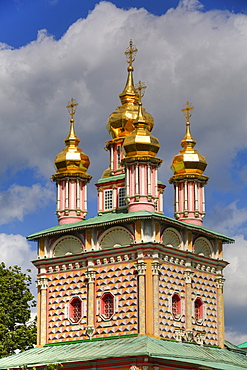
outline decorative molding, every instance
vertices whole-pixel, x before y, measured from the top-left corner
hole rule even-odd
[[[88,325],[86,328],[86,333],[90,340],[91,340],[95,332],[95,329],[93,325]]]
[[[95,281],[95,277],[96,273],[94,270],[89,270],[85,271],[86,276],[88,280],[88,283],[93,283]]]
[[[146,263],[143,261],[139,261],[141,262],[137,262],[135,265],[135,267],[138,273],[138,275],[145,275],[146,267]]]
[[[152,269],[153,275],[159,275],[160,267],[161,269],[161,264],[157,261],[156,261],[152,263]]]
[[[193,340],[194,334],[192,330],[187,330],[186,333],[186,339],[188,342],[192,342]]]
[[[205,332],[198,332],[196,336],[196,341],[199,345],[203,346],[205,339],[206,335]]]
[[[186,284],[190,284],[192,283],[192,279],[194,272],[189,269],[188,269],[184,271],[185,279]]]
[[[182,340],[185,334],[184,335],[184,330],[182,329],[175,329],[175,340],[178,342],[182,342]]]
[[[41,290],[43,289],[47,289],[48,287],[48,279],[43,277],[39,277],[37,281],[37,285],[36,283],[37,288],[40,288]]]
[[[220,278],[216,278],[217,288],[219,289],[223,289],[224,284],[225,280],[223,277],[218,277]]]

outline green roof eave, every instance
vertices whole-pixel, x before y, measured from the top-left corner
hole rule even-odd
[[[214,231],[212,231],[201,226],[189,224],[181,221],[176,220],[159,213],[147,211],[136,211],[138,212],[120,213],[106,213],[87,219],[74,223],[60,225],[32,234],[27,237],[28,240],[35,240],[40,238],[40,237],[52,235],[85,229],[93,227],[98,227],[112,225],[119,223],[133,221],[141,219],[153,219],[166,222],[173,226],[185,229],[185,228],[194,232],[197,232],[210,237],[217,238],[221,240],[225,243],[234,243],[234,239],[228,237],[224,235]]]
[[[145,356],[155,359],[159,359],[159,363],[163,360],[166,364],[172,363],[179,364],[183,363],[187,365],[194,364],[210,369],[229,370],[234,370],[247,369],[247,360],[246,356],[234,352],[227,349],[215,348],[188,343],[181,343],[163,340],[146,336],[142,336],[127,338],[122,338],[121,336],[108,340],[99,340],[68,344],[52,346],[38,347],[7,357],[0,359],[0,369],[14,369],[24,365],[29,367],[38,366],[45,366],[50,363],[62,363],[66,369],[73,362],[73,366],[80,367],[80,364],[97,360],[102,362],[102,366],[110,361],[114,368],[114,360],[121,358],[121,361],[132,357]]]
[[[97,185],[98,184],[114,181],[121,180],[125,178],[125,174],[119,174],[121,175],[116,175],[103,178],[102,178],[97,181]]]

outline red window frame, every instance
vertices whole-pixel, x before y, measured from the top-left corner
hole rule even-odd
[[[181,316],[181,300],[180,296],[176,293],[174,293],[172,297],[172,314],[174,319],[179,319]]]
[[[197,298],[194,303],[194,316],[196,323],[201,323],[203,319],[203,303],[201,299],[199,298]]]
[[[80,298],[79,297],[75,297],[70,301],[69,308],[69,318],[71,322],[75,323],[79,323],[80,319],[81,321],[82,313],[82,302]]]
[[[114,308],[115,310],[114,303],[114,296],[109,292],[105,292],[107,293],[104,293],[101,299],[101,314],[104,319],[109,320],[114,314]]]

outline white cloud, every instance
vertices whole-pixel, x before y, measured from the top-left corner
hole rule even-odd
[[[44,188],[39,184],[35,184],[30,187],[13,184],[8,190],[0,193],[0,207],[1,211],[0,218],[0,225],[9,223],[15,219],[19,220],[23,220],[24,215],[35,212],[37,212],[39,207],[44,207],[52,200],[54,200],[55,195],[52,186],[48,183]]]

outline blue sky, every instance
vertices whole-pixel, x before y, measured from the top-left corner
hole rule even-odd
[[[0,0],[0,126],[1,130],[0,143],[0,241],[2,258],[9,264],[18,264],[26,268],[29,260],[35,258],[35,247],[24,240],[26,235],[56,225],[55,208],[55,187],[50,178],[54,172],[53,163],[55,156],[64,146],[64,140],[69,130],[69,117],[65,107],[72,96],[79,102],[75,123],[77,134],[81,140],[80,147],[90,156],[91,164],[88,171],[93,177],[89,187],[89,207],[91,216],[96,215],[96,191],[94,184],[108,165],[108,156],[104,149],[104,144],[109,138],[105,125],[106,119],[119,103],[118,95],[123,89],[126,79],[126,66],[124,52],[131,37],[139,50],[136,58],[134,76],[136,83],[140,78],[148,85],[143,102],[144,106],[155,118],[154,135],[159,138],[161,145],[159,155],[164,161],[159,174],[160,179],[167,185],[164,195],[165,215],[173,215],[173,188],[167,183],[171,176],[170,165],[172,159],[180,149],[180,142],[184,135],[185,125],[181,110],[187,100],[191,101],[195,107],[191,121],[192,133],[197,142],[197,149],[208,159],[208,167],[205,173],[211,178],[206,188],[207,214],[204,225],[236,239],[236,245],[225,247],[225,259],[232,263],[226,270],[227,283],[225,287],[227,338],[237,343],[247,340],[247,324],[240,319],[245,313],[247,301],[247,234],[246,230],[247,208],[247,143],[247,113],[246,108],[247,86],[247,5],[245,1],[227,0],[207,1],[185,0],[181,2],[169,0],[137,1],[122,0],[98,3],[88,0]]]

